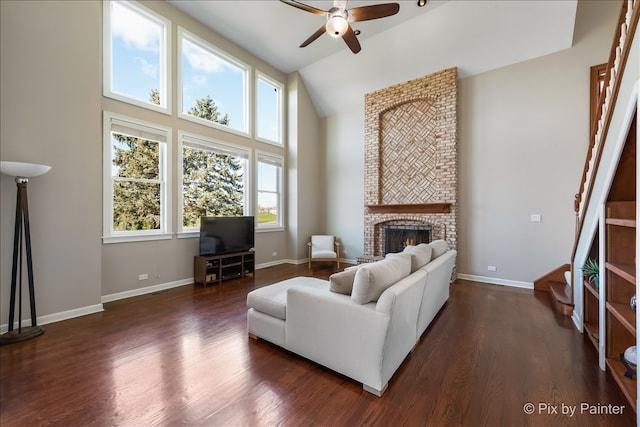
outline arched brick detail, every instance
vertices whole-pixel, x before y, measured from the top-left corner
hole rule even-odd
[[[457,123],[456,115],[457,91],[457,69],[454,67],[365,95],[365,205],[378,205],[440,203],[451,203],[451,213],[413,214],[370,213],[365,209],[365,221],[364,239],[366,256],[382,255],[381,224],[391,221],[412,221],[433,225],[433,239],[445,239],[450,248],[457,249]]]

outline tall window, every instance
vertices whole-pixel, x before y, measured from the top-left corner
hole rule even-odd
[[[279,156],[259,152],[257,155],[257,206],[258,228],[264,229],[273,228],[279,228],[283,226],[282,210],[283,166],[283,159]]]
[[[181,221],[181,228],[183,232],[190,232],[199,230],[201,216],[242,216],[248,213],[247,193],[246,188],[249,150],[239,147],[225,144],[203,137],[179,131],[179,139],[181,143],[182,184],[181,199],[182,204]]]
[[[180,52],[181,98],[180,117],[228,130],[233,130],[246,135],[248,131],[248,115],[249,95],[248,86],[249,66],[230,56],[201,39],[179,27],[178,33]],[[206,117],[202,115],[203,110],[207,112]]]
[[[125,1],[104,1],[104,55],[103,90],[105,96],[166,113],[170,113],[169,60],[170,21],[135,2]]]
[[[257,93],[256,108],[256,136],[259,139],[278,144],[282,144],[283,140],[283,98],[284,86],[276,80],[272,79],[260,72],[256,72],[256,89]]]
[[[103,149],[104,167],[104,220],[103,231],[105,242],[165,238],[170,238],[168,227],[170,223],[169,190],[167,166],[169,162],[168,157],[171,129],[112,113],[104,112],[104,136]]]

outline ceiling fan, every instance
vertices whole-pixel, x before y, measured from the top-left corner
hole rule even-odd
[[[330,10],[326,11],[307,5],[295,0],[279,0],[286,4],[317,15],[325,16],[327,20],[325,24],[321,27],[299,46],[302,48],[307,46],[321,36],[325,32],[335,38],[342,37],[345,42],[354,54],[358,53],[362,48],[350,23],[371,20],[391,16],[397,14],[400,7],[398,3],[388,3],[357,7],[350,9],[346,8],[347,1],[334,0],[334,5]]]

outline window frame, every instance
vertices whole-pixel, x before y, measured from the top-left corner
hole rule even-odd
[[[112,87],[112,59],[111,18],[111,6],[114,1],[106,0],[103,4],[103,96],[137,106],[169,115],[172,115],[171,56],[171,31],[172,25],[170,20],[135,1],[125,0],[118,1],[122,6],[127,7],[161,25],[163,29],[159,47],[160,61],[160,85],[164,87],[159,89],[161,96],[161,104],[157,105],[150,102],[146,102],[114,91]]]
[[[283,83],[266,74],[259,70],[256,70],[255,77],[255,111],[254,115],[255,119],[255,139],[258,141],[267,143],[282,147],[284,146],[284,93],[285,87]],[[259,109],[259,96],[258,83],[261,80],[277,88],[278,90],[277,109],[276,113],[277,117],[276,121],[278,126],[277,134],[278,132],[277,140],[273,140],[258,135],[260,118]]]
[[[172,129],[168,127],[111,112],[104,111],[103,116],[103,234],[102,239],[104,244],[127,242],[171,239],[173,235],[171,228],[172,221],[171,184],[171,168],[168,166],[172,164],[171,154],[172,150]],[[159,230],[148,230],[114,231],[113,226],[113,211],[114,207],[113,200],[114,195],[113,188],[114,181],[112,171],[112,141],[111,136],[114,125],[129,128],[132,134],[138,133],[155,134],[162,137],[166,141],[159,141],[150,137],[148,139],[157,142],[159,146],[159,172],[160,194],[160,221],[161,225]]]
[[[177,72],[178,76],[176,81],[178,102],[177,111],[177,116],[182,119],[246,137],[250,137],[251,131],[251,116],[250,109],[252,96],[249,82],[252,70],[251,66],[236,58],[202,38],[178,25],[177,36]],[[244,128],[240,130],[208,120],[203,119],[183,112],[183,103],[184,105],[183,92],[184,88],[183,81],[183,71],[182,67],[183,57],[183,40],[185,39],[219,58],[244,71],[243,76],[243,118]]]
[[[181,238],[199,237],[199,229],[191,228],[184,228],[184,204],[183,181],[184,177],[183,160],[183,152],[185,145],[192,148],[198,148],[207,149],[215,152],[216,150],[232,154],[245,159],[244,196],[243,215],[246,216],[250,215],[251,209],[252,179],[253,173],[251,165],[253,164],[251,150],[246,147],[230,143],[198,134],[182,130],[178,130],[178,161],[177,182],[178,194],[177,200],[178,210],[177,214],[178,218],[178,237]]]
[[[255,195],[255,202],[254,207],[256,219],[256,232],[262,232],[281,231],[285,229],[284,206],[284,193],[285,189],[284,180],[285,160],[283,155],[273,153],[259,150],[256,150],[255,161],[256,186]],[[279,168],[279,173],[277,179],[277,224],[273,225],[260,225],[258,218],[258,202],[260,190],[259,175],[258,171],[260,162],[268,164],[276,164]]]

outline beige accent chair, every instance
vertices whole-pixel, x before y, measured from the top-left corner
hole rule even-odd
[[[311,269],[312,262],[337,262],[337,268],[340,269],[340,244],[334,236],[328,235],[312,235],[308,243],[309,253],[309,269]]]

